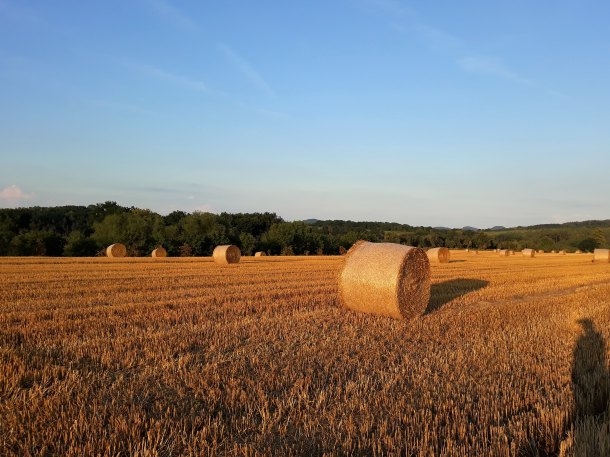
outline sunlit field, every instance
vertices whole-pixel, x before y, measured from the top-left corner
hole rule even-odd
[[[425,315],[408,322],[355,313],[340,307],[337,280],[343,257],[244,257],[239,265],[218,266],[208,258],[131,258],[0,258],[0,455],[30,456],[135,455],[406,455],[427,456],[610,455],[609,358],[607,347],[610,336],[610,263],[592,263],[593,255],[581,254],[501,257],[492,252],[471,253],[452,251],[450,264],[432,264],[432,297]]]

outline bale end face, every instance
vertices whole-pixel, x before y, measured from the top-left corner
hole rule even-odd
[[[526,257],[531,257],[531,258],[535,257],[535,251],[532,249],[523,249],[522,251],[522,255]]]
[[[241,253],[238,247],[234,245],[222,245],[216,247],[213,252],[213,258],[214,262],[224,265],[233,264],[239,263],[241,257]]]
[[[610,249],[595,249],[594,252],[594,261],[610,262]]]
[[[125,245],[121,243],[116,243],[111,245],[106,248],[106,253],[107,257],[114,258],[118,258],[125,257],[127,254],[127,250]]]
[[[257,252],[256,252],[254,256],[256,257],[260,257],[268,255],[263,251],[259,251]]]
[[[158,247],[152,251],[151,256],[154,258],[163,258],[167,257],[167,251],[162,247]]]
[[[444,247],[434,248],[430,249],[426,252],[428,259],[431,262],[444,263],[448,263],[450,259],[450,252],[448,248]]]
[[[401,319],[409,319],[423,314],[428,305],[430,294],[430,265],[426,254],[422,249],[391,243],[374,243],[359,241],[348,251],[339,279],[340,296],[344,307],[356,311]]]

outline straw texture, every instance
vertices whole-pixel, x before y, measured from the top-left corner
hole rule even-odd
[[[450,258],[450,252],[448,248],[444,247],[440,247],[436,248],[429,249],[426,253],[428,258],[430,262],[448,263]]]
[[[348,251],[339,280],[340,297],[344,307],[357,311],[400,319],[408,319],[421,315],[427,308],[430,297],[430,264],[425,252],[419,248],[390,243],[374,243],[359,241]]]
[[[256,257],[260,257],[268,255],[263,251],[259,251],[257,252],[256,252],[254,256]]]
[[[126,245],[120,243],[116,243],[111,245],[106,248],[106,253],[107,257],[108,257],[116,258],[125,257],[127,253]]]
[[[594,261],[599,261],[610,262],[610,249],[595,249],[594,252]]]
[[[237,246],[233,245],[222,245],[216,247],[213,252],[213,259],[216,263],[225,265],[230,264],[234,264],[239,263],[241,256],[240,250]]]
[[[535,257],[535,250],[531,249],[523,249],[522,251],[522,255],[526,257]]]
[[[162,247],[158,247],[152,251],[151,256],[154,258],[162,258],[167,257],[167,251]]]

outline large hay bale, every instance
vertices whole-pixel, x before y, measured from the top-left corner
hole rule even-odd
[[[610,249],[594,249],[594,261],[597,261],[610,262]]]
[[[341,301],[345,307],[357,311],[396,318],[408,319],[421,315],[428,307],[430,296],[430,265],[427,255],[422,249],[393,243],[373,243],[359,240],[348,252],[339,279],[339,285]]]
[[[127,250],[125,245],[121,243],[116,243],[111,245],[106,248],[106,253],[107,257],[116,258],[125,257],[127,254]]]
[[[233,245],[222,245],[216,247],[213,252],[213,259],[216,263],[225,265],[230,264],[234,264],[239,263],[241,256],[240,250],[237,246]]]
[[[557,253],[560,255],[566,255],[566,254],[565,250],[561,250]]]
[[[257,251],[259,252],[256,252],[254,256],[256,257],[260,257],[268,255],[265,253],[267,252],[261,251]]]
[[[504,250],[498,250],[499,256],[507,256],[511,255],[511,251],[510,250],[506,250],[502,249]]]
[[[535,250],[533,249],[524,249],[521,251],[523,256],[528,257],[535,257]]]
[[[444,247],[440,247],[427,250],[426,254],[430,262],[444,263],[448,263],[450,259],[450,252],[448,248]]]
[[[162,247],[158,247],[152,251],[151,256],[154,258],[163,258],[167,257],[167,251]]]

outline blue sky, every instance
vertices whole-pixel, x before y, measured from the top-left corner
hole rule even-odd
[[[506,1],[414,2],[391,0],[280,1],[108,0],[103,2],[0,0],[0,207],[97,203],[108,200],[168,213],[175,209],[241,212],[272,210],[288,220],[311,218],[396,221],[415,225],[488,227],[610,218],[610,30],[608,1]]]

